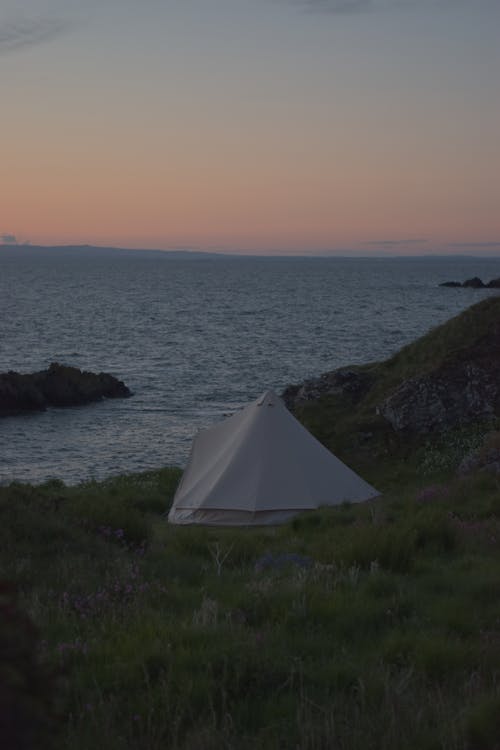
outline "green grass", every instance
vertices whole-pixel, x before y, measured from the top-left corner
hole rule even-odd
[[[496,478],[479,475],[422,489],[410,465],[399,464],[399,491],[389,485],[385,496],[369,504],[337,507],[306,514],[281,527],[244,529],[182,528],[169,526],[164,517],[180,474],[170,469],[70,488],[54,482],[38,487],[16,484],[0,489],[0,577],[18,583],[22,607],[40,628],[42,664],[60,673],[57,696],[62,711],[57,745],[63,748],[121,750],[240,748],[342,748],[353,750],[369,748],[495,748],[500,692],[500,490]],[[383,488],[387,466],[366,477]],[[301,556],[282,565],[261,564],[292,553]]]

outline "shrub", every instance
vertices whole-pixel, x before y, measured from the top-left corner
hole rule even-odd
[[[491,428],[491,424],[475,424],[449,431],[432,441],[428,441],[420,451],[419,460],[419,472],[424,475],[432,475],[456,469],[466,455],[482,446],[486,435]]]

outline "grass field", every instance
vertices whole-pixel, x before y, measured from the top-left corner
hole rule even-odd
[[[453,479],[438,445],[420,452],[412,462],[374,467],[367,479],[386,492],[374,502],[306,513],[285,526],[257,529],[170,528],[164,517],[181,472],[166,470],[69,488],[55,481],[39,487],[17,484],[0,489],[0,542],[1,578],[17,583],[20,607],[38,627],[37,656],[42,674],[55,674],[31,701],[27,715],[37,715],[37,701],[55,708],[55,720],[35,723],[39,736],[33,747],[121,750],[248,748],[355,749],[438,748],[484,750],[499,747],[500,729],[500,489],[498,477],[479,473],[463,480]]]

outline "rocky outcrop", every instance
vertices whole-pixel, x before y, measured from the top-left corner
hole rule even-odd
[[[288,407],[306,421],[325,443],[332,446],[345,445],[347,441],[360,445],[375,440],[392,444],[393,437],[412,439],[474,423],[494,422],[500,418],[500,296],[490,296],[406,347],[386,361],[362,366],[340,368],[286,389],[283,396]]]
[[[493,421],[500,417],[500,297],[490,297],[449,321],[415,344],[416,349],[428,340],[438,361],[427,360],[424,372],[406,378],[377,405],[378,413],[387,420],[396,432],[416,435],[444,431],[472,423]]]
[[[345,396],[353,403],[357,402],[367,393],[374,381],[374,377],[365,371],[354,368],[345,367],[322,374],[317,378],[307,380],[299,385],[289,385],[281,395],[288,408],[293,409],[297,406],[309,401],[314,401],[326,396]]]
[[[500,359],[494,363],[490,361],[477,362],[468,361],[441,368],[426,375],[404,381],[395,391],[378,406],[378,413],[385,418],[396,432],[418,434],[437,432],[474,422],[491,420],[496,417],[500,401]]]
[[[465,288],[484,288],[485,285],[482,280],[478,277],[474,277],[465,281],[464,281],[462,286]]]
[[[53,362],[48,369],[31,374],[21,374],[11,371],[0,375],[0,416],[6,416],[33,411],[42,411],[50,406],[63,407],[80,405],[101,400],[105,398],[121,398],[130,396],[131,392],[123,382],[107,373],[96,374]]]
[[[485,284],[479,277],[474,277],[463,282],[451,281],[443,282],[439,284],[440,287],[459,288],[472,288],[476,289],[493,288],[495,289],[500,288],[500,278],[494,279]]]

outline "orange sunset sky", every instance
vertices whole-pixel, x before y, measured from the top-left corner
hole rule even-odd
[[[3,0],[0,9],[1,166],[0,231],[4,243],[116,245],[143,248],[192,248],[230,252],[275,253],[500,253],[500,2],[496,0],[208,0],[87,0]]]

